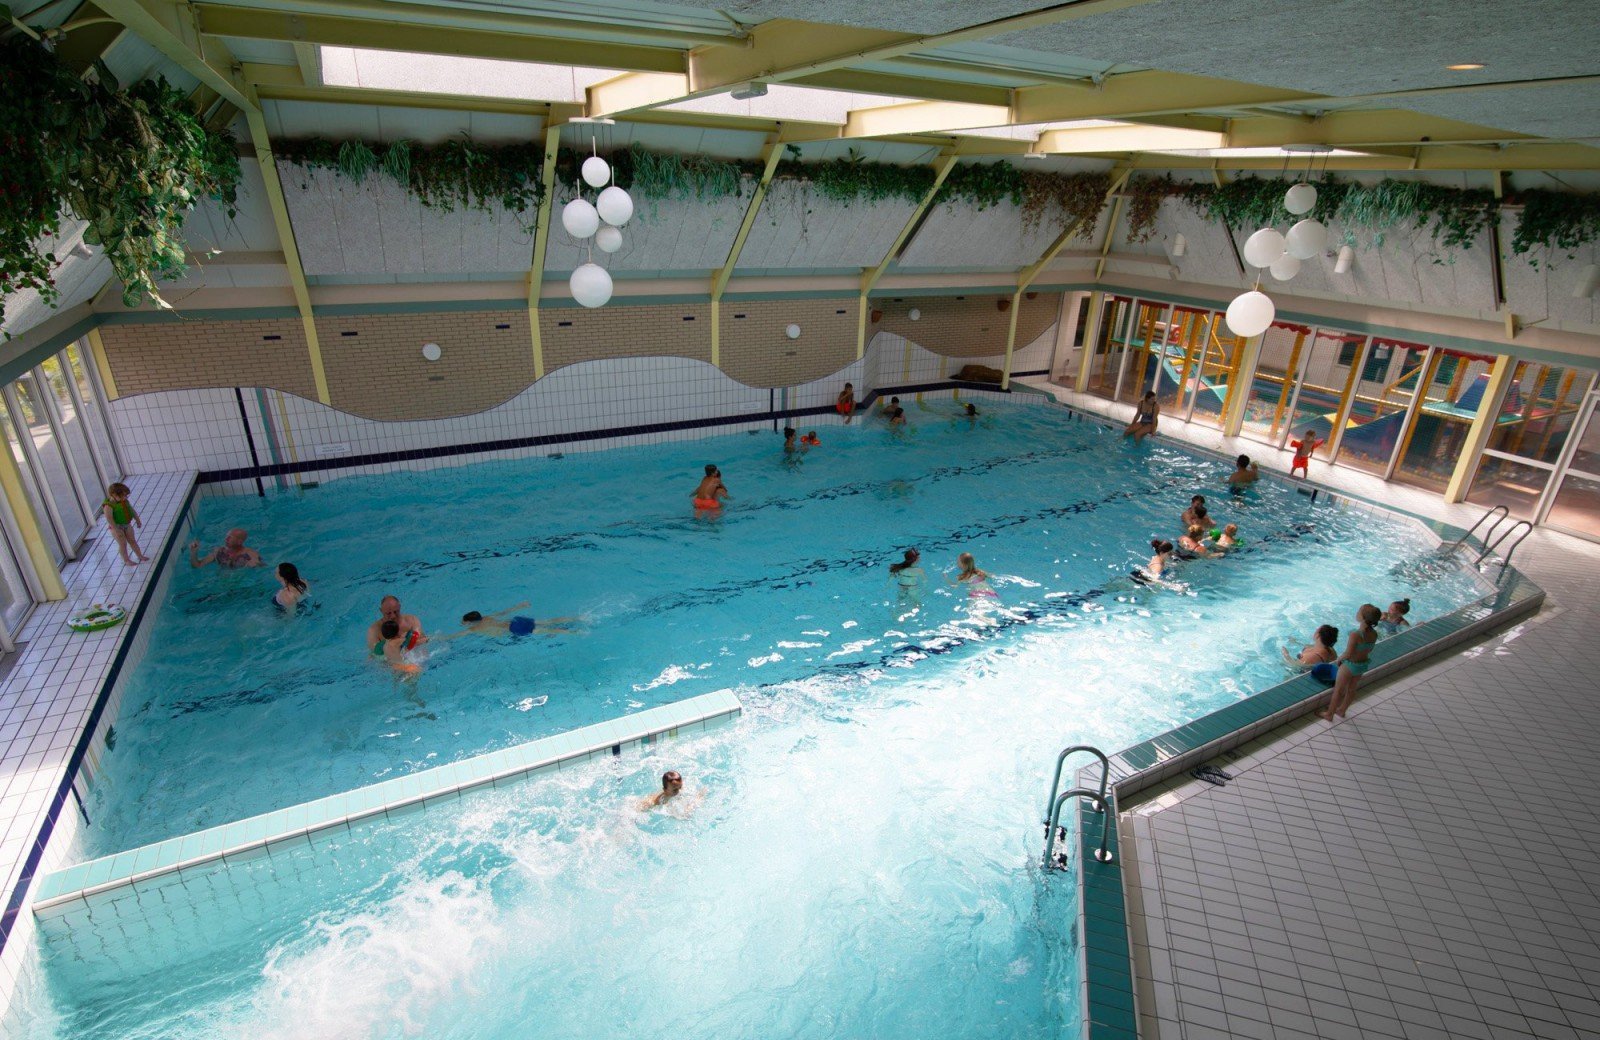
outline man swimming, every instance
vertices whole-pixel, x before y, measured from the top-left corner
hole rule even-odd
[[[380,602],[380,618],[372,623],[366,631],[366,644],[370,655],[379,657],[383,640],[382,629],[385,622],[394,621],[408,644],[408,649],[428,641],[418,617],[403,613],[399,599],[392,595],[385,595]]]
[[[718,467],[709,463],[705,467],[705,474],[692,497],[696,510],[720,510],[723,501],[732,498],[722,480]]]
[[[226,569],[245,568],[262,566],[263,562],[258,552],[245,546],[247,532],[241,528],[235,528],[226,533],[224,544],[217,547],[204,557],[199,557],[197,551],[200,544],[197,540],[190,542],[189,547],[191,567],[198,568],[214,562],[219,568]]]

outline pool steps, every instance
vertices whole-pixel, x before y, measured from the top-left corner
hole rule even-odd
[[[743,709],[732,691],[720,691],[686,699],[453,763],[67,867],[41,878],[31,907],[38,916],[61,911],[101,893],[222,861],[250,858],[292,845],[314,843],[325,835],[343,835],[357,822],[398,816],[457,800],[464,792],[517,783],[535,775],[569,769],[651,747],[666,740],[704,733],[734,721]]]

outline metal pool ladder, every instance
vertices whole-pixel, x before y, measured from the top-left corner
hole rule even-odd
[[[1503,575],[1516,549],[1533,530],[1533,525],[1527,520],[1514,521],[1502,531],[1501,525],[1511,520],[1508,507],[1504,505],[1497,505],[1488,510],[1458,540],[1442,550],[1446,554],[1454,553],[1462,548],[1479,528],[1492,517],[1496,518],[1482,534],[1482,549],[1474,560],[1475,565],[1480,565],[1503,544],[1513,538],[1501,558],[1499,575]]]
[[[1504,505],[1497,505],[1487,511],[1455,542],[1444,548],[1443,553],[1452,553],[1462,548],[1479,528],[1492,517],[1497,517],[1483,536],[1483,541],[1486,546],[1494,533],[1503,521],[1509,519],[1509,509]]]
[[[1046,872],[1065,868],[1068,864],[1066,854],[1056,852],[1056,846],[1065,836],[1065,830],[1059,824],[1062,807],[1072,798],[1087,798],[1096,813],[1105,813],[1108,807],[1107,794],[1109,775],[1109,762],[1107,756],[1097,748],[1087,745],[1071,745],[1059,753],[1045,808],[1045,839],[1042,866]],[[1099,759],[1102,769],[1098,790],[1077,786],[1061,792],[1060,785],[1066,759],[1076,752],[1087,752]],[[1108,846],[1110,828],[1115,825],[1113,819],[1108,819],[1103,826],[1100,847],[1095,853],[1096,859],[1102,862],[1111,862],[1113,858]]]

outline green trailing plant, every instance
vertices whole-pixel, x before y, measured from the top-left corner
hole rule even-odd
[[[936,175],[930,166],[906,166],[868,161],[852,149],[847,157],[808,163],[795,160],[780,161],[775,172],[775,178],[783,178],[809,185],[821,197],[846,205],[858,200],[873,201],[898,200],[918,204],[933,186]]]
[[[1565,251],[1570,259],[1578,247],[1600,238],[1600,194],[1585,194],[1531,189],[1517,193],[1512,201],[1521,205],[1522,209],[1512,240],[1512,251],[1521,256],[1539,247]],[[1537,266],[1538,258],[1530,258],[1530,262]]]
[[[1148,242],[1153,235],[1161,203],[1176,192],[1176,184],[1169,175],[1159,177],[1131,179],[1123,186],[1126,197],[1126,241],[1134,244]]]
[[[514,214],[530,216],[542,198],[539,148],[530,144],[483,145],[464,136],[433,146],[421,146],[404,139],[375,147],[360,141],[334,142],[318,138],[279,141],[275,145],[276,157],[306,169],[327,169],[357,183],[373,176],[389,178],[415,196],[423,205],[447,211],[458,209],[488,210],[494,203]]]
[[[186,268],[181,230],[185,216],[201,198],[214,198],[232,216],[240,175],[237,147],[230,133],[207,131],[189,107],[185,95],[159,78],[123,88],[99,61],[83,75],[61,63],[51,50],[20,31],[0,41],[0,296],[31,288],[52,305],[59,297],[52,276],[58,261],[53,249],[64,216],[85,222],[84,242],[100,245],[124,287],[123,301],[132,307],[147,297],[162,303],[155,282],[180,276]],[[0,6],[0,13],[9,21],[10,11]]]

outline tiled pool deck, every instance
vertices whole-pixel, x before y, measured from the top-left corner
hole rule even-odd
[[[1112,919],[1094,925],[1095,911],[1126,900],[1139,1035],[1148,1040],[1234,1036],[1332,1040],[1350,1037],[1600,1038],[1600,720],[1595,711],[1600,670],[1600,546],[1539,530],[1518,551],[1515,564],[1548,592],[1544,612],[1495,638],[1373,685],[1339,725],[1306,718],[1270,730],[1215,762],[1235,778],[1223,788],[1179,776],[1120,804],[1121,859],[1115,872],[1084,861],[1091,979],[1119,966],[1113,958],[1095,965],[1093,948],[1116,937]],[[1314,474],[1321,484],[1464,527],[1482,514],[1480,506],[1447,506],[1430,494],[1324,465]],[[1213,430],[1163,422],[1163,435],[1226,453],[1249,453],[1267,468],[1286,469],[1289,457],[1248,439],[1226,440]],[[1130,409],[1050,387],[1063,402],[1122,419]],[[1124,1017],[1094,1037],[1128,1035]]]
[[[38,872],[45,855],[41,836],[58,817],[79,811],[63,785],[80,752],[80,736],[94,711],[98,696],[133,630],[125,624],[94,633],[72,632],[66,620],[83,608],[98,603],[120,603],[132,610],[160,573],[161,552],[179,523],[193,483],[193,473],[167,473],[126,479],[144,523],[138,537],[151,562],[127,568],[103,524],[97,524],[80,550],[80,557],[62,569],[68,599],[40,605],[17,634],[19,653],[0,686],[0,871],[7,904],[0,922],[0,941],[7,945],[0,959],[0,997],[9,992],[19,961],[9,939],[26,907],[18,880]]]

